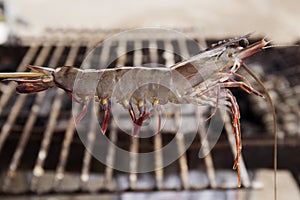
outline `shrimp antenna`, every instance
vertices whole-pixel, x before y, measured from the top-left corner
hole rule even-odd
[[[273,122],[274,140],[274,178],[274,199],[277,200],[277,143],[278,145],[277,138],[277,121],[276,117],[275,108],[271,97],[268,90],[267,89],[263,83],[244,63],[241,65],[248,73],[248,74],[252,76],[261,87],[266,95],[269,103],[271,107],[273,118]]]
[[[298,47],[300,46],[296,44],[294,45],[282,45],[278,44],[280,45],[271,45],[263,47],[262,49],[267,49],[275,47]]]
[[[267,49],[275,47],[299,47],[299,45],[297,44],[290,45],[286,44],[273,44],[271,45],[270,45],[262,47],[262,49]],[[272,40],[268,40],[268,43],[266,44],[269,44],[273,42]],[[262,39],[264,40],[268,37],[266,36]]]

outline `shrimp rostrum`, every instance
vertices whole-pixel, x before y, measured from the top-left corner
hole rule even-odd
[[[262,97],[264,96],[252,87],[247,79],[243,76],[237,73],[240,67],[244,65],[243,60],[248,57],[261,50],[268,44],[264,39],[249,46],[248,38],[250,34],[244,36],[222,41],[197,55],[169,67],[161,68],[163,67],[152,68],[140,66],[136,67],[121,67],[110,69],[90,70],[84,70],[69,66],[59,67],[55,69],[37,66],[28,65],[37,75],[30,77],[9,78],[9,80],[15,80],[18,84],[16,90],[20,93],[28,93],[39,92],[55,86],[63,89],[76,101],[83,104],[82,110],[75,120],[77,124],[85,116],[90,101],[96,98],[103,110],[102,130],[104,135],[108,127],[110,118],[111,101],[113,98],[127,110],[134,126],[133,133],[135,137],[138,133],[140,128],[145,120],[155,113],[158,114],[159,126],[161,121],[160,106],[169,102],[177,104],[185,104],[190,103],[198,105],[208,105],[216,107],[227,107],[232,116],[232,126],[235,137],[237,153],[234,162],[233,168],[238,171],[238,185],[241,186],[239,160],[242,148],[241,141],[240,118],[240,111],[236,100],[229,88],[238,87],[247,92]]]

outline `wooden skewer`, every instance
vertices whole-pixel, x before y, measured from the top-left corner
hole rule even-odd
[[[38,77],[45,76],[46,74],[38,72],[13,72],[11,73],[0,73],[0,78],[18,78],[33,77]]]

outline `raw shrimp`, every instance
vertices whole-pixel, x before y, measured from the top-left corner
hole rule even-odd
[[[249,74],[261,85],[266,93],[271,105],[273,106],[269,95],[263,85],[247,67],[243,63],[244,59],[261,50],[269,43],[263,40],[249,46],[248,38],[250,34],[244,36],[222,41],[197,55],[178,63],[173,66],[164,68],[160,67],[152,68],[142,66],[132,67],[121,67],[110,69],[90,70],[84,70],[69,66],[59,67],[55,69],[43,67],[28,65],[35,73],[30,77],[21,74],[17,77],[9,77],[8,80],[17,81],[18,85],[16,89],[18,93],[28,93],[39,92],[55,86],[63,89],[76,101],[83,104],[82,111],[76,119],[77,124],[85,116],[90,101],[96,97],[104,111],[101,128],[104,135],[109,125],[111,105],[111,98],[113,98],[127,110],[134,126],[133,136],[137,136],[138,132],[144,121],[152,115],[154,110],[158,113],[159,127],[159,131],[161,118],[160,113],[160,106],[169,102],[177,104],[185,104],[190,103],[198,105],[210,105],[216,108],[221,107],[227,107],[231,113],[233,131],[235,136],[237,153],[234,162],[233,169],[238,170],[238,186],[241,187],[239,159],[241,154],[242,145],[241,141],[240,118],[240,111],[236,99],[228,88],[238,87],[247,92],[262,97],[264,96],[252,87],[247,79],[243,76],[237,73],[239,67],[244,67]],[[276,159],[274,156],[274,167],[276,171]],[[147,84],[143,84],[143,80],[147,80]],[[274,128],[276,132],[276,122]],[[276,146],[274,149],[276,154]]]

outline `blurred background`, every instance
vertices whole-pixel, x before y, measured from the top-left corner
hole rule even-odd
[[[281,0],[270,0],[264,1],[256,0],[252,1],[226,0],[221,2],[216,0],[210,1],[200,1],[196,0],[182,1],[178,0],[168,1],[161,1],[157,0],[147,1],[130,0],[126,1],[113,0],[109,1],[100,0],[78,1],[66,0],[62,1],[56,0],[51,1],[43,0],[32,0],[28,1],[22,0],[12,0],[8,1],[4,1],[5,7],[5,19],[9,28],[10,33],[19,36],[37,36],[43,34],[46,28],[104,29],[129,29],[137,27],[148,27],[157,26],[167,28],[186,28],[195,27],[200,28],[205,37],[220,39],[244,34],[255,31],[256,35],[271,38],[276,43],[290,44],[299,40],[300,30],[299,22],[300,16],[298,9],[299,1],[295,0],[279,1]]]
[[[266,49],[249,58],[246,62],[268,88],[275,105],[278,119],[278,137],[279,141],[278,154],[278,182],[279,198],[300,199],[299,189],[300,177],[300,161],[297,157],[300,151],[300,51],[299,47],[300,35],[300,0],[259,0],[247,1],[231,0],[217,1],[181,0],[164,1],[112,0],[108,1],[100,0],[59,0],[0,0],[0,72],[28,71],[24,65],[31,64],[52,67],[67,65],[80,66],[83,61],[93,66],[106,66],[110,68],[121,66],[135,66],[150,63],[157,63],[168,66],[199,53],[217,41],[243,35],[252,32],[251,42],[266,38],[279,47]],[[115,170],[99,162],[85,148],[77,134],[71,111],[72,105],[71,101],[63,91],[55,88],[39,94],[21,95],[15,93],[16,83],[0,81],[0,199],[127,199],[137,198],[144,199],[240,199],[273,199],[273,130],[271,110],[267,102],[237,89],[232,90],[240,106],[243,144],[242,177],[242,189],[236,189],[237,175],[232,169],[235,145],[229,121],[214,149],[203,159],[199,159],[198,152],[206,140],[203,134],[205,129],[199,129],[193,143],[186,152],[180,152],[196,119],[205,122],[208,113],[199,113],[187,107],[182,116],[188,124],[183,138],[175,137],[176,115],[170,115],[162,133],[147,139],[134,140],[117,127],[115,123],[110,124],[107,135],[112,142],[131,152],[144,152],[157,150],[175,138],[178,144],[174,151],[184,154],[168,167],[144,174],[126,173]],[[154,27],[180,31],[190,38],[184,40],[159,31],[125,36],[96,47],[101,42],[120,32],[144,27]],[[99,133],[93,132],[93,127],[87,127],[90,149],[99,144],[92,139]],[[136,157],[124,158],[132,170],[142,163]],[[114,148],[109,146],[107,150],[107,162],[117,162]],[[157,153],[153,162],[158,165],[166,159],[163,154]],[[119,111],[125,125],[131,123],[124,111]],[[255,88],[260,87],[241,70]],[[91,49],[95,49],[87,62],[85,59]]]

